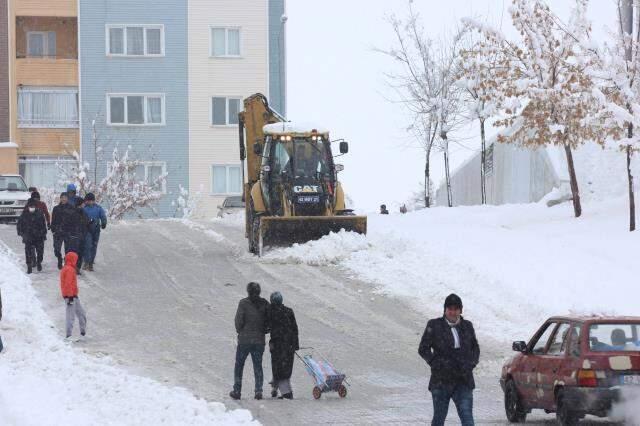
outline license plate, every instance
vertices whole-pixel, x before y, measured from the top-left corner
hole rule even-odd
[[[14,211],[14,209],[10,208],[0,208],[0,214],[12,214]]]
[[[298,202],[301,203],[319,203],[319,196],[315,195],[317,196],[299,196],[298,198]]]
[[[640,386],[640,375],[624,375],[622,379],[622,385]]]

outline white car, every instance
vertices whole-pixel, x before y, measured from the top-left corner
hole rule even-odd
[[[9,175],[5,174],[0,176],[0,221],[11,220],[17,220],[26,205],[28,200],[31,196],[23,179],[20,175]]]

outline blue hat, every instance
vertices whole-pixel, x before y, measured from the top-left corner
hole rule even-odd
[[[277,292],[273,292],[270,296],[270,300],[271,304],[278,305],[279,305],[283,303],[283,298],[280,292],[276,291]]]
[[[72,183],[67,185],[67,191],[76,191],[76,187],[75,184]]]

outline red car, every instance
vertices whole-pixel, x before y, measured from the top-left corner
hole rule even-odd
[[[519,352],[503,366],[500,382],[505,396],[505,409],[508,420],[513,423],[524,422],[532,409],[542,409],[549,413],[555,412],[558,422],[563,425],[574,425],[587,414],[605,417],[618,397],[620,390],[627,386],[640,386],[640,317],[553,317],[547,320],[528,343],[519,341],[513,343],[513,350]]]

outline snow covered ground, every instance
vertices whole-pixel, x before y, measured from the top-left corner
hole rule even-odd
[[[227,411],[223,404],[207,402],[194,396],[185,389],[168,387],[152,380],[126,373],[107,358],[99,359],[86,354],[68,342],[63,341],[37,298],[30,279],[24,274],[6,245],[0,242],[0,288],[2,292],[4,309],[0,332],[6,349],[0,354],[0,425],[9,426],[77,424],[82,425],[159,425],[257,424],[248,410]],[[60,303],[59,310],[64,311],[64,305]]]

